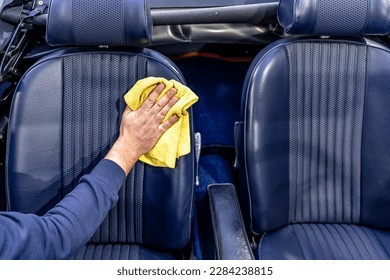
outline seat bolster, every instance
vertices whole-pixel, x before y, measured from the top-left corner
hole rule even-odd
[[[53,60],[42,63],[37,63],[33,68],[37,71],[27,71],[18,86],[12,102],[7,145],[7,167],[6,182],[8,205],[10,211],[33,212],[39,214],[43,214],[57,203],[61,195],[62,176],[61,171],[61,156],[62,110],[62,77],[57,69],[62,69],[63,65],[61,60]],[[49,91],[45,85],[50,85]]]
[[[365,105],[363,119],[361,167],[362,172],[361,183],[362,187],[361,216],[361,224],[376,228],[384,228],[389,229],[390,225],[390,215],[388,215],[390,208],[389,176],[390,160],[390,131],[388,128],[390,125],[390,116],[389,112],[390,100],[389,90],[390,86],[390,81],[387,77],[390,70],[390,50],[386,48],[373,47],[369,47],[367,54],[367,66],[366,89]]]
[[[289,190],[288,191],[289,179],[289,68],[287,53],[284,46],[290,43],[290,40],[284,40],[269,46],[255,58],[247,75],[243,100],[246,113],[243,117],[243,121],[241,145],[243,150],[239,152],[241,159],[240,172],[245,173],[241,176],[242,181],[240,187],[248,186],[248,190],[240,191],[239,193],[243,201],[242,205],[248,208],[245,216],[251,217],[250,225],[252,233],[257,234],[282,227],[287,224],[288,220]],[[244,193],[248,193],[248,198],[242,198]]]
[[[208,186],[208,191],[212,224],[214,233],[214,238],[216,250],[216,255],[217,259],[230,260],[249,260],[253,259],[253,255],[251,249],[246,233],[240,210],[236,193],[233,184],[213,184]]]

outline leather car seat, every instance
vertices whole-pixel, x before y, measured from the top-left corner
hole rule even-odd
[[[7,188],[9,208],[13,211],[43,214],[74,188],[81,176],[91,170],[107,152],[118,136],[121,116],[125,106],[123,95],[140,79],[150,76],[163,77],[185,83],[180,71],[169,59],[155,51],[141,47],[150,42],[152,24],[147,2],[142,0],[115,0],[107,1],[85,0],[52,0],[49,6],[46,35],[47,42],[59,49],[42,58],[25,73],[17,87],[11,110],[7,156]],[[119,200],[88,244],[76,255],[75,259],[169,259],[186,258],[190,241],[194,198],[194,157],[192,153],[178,159],[175,169],[152,167],[139,161],[133,168],[119,194]]]
[[[365,35],[388,34],[390,30],[390,1],[362,0],[357,1],[343,0],[280,0],[277,17],[287,33],[293,35],[269,45],[255,58],[247,75],[244,87],[239,149],[241,186],[239,190],[243,212],[250,234],[256,241],[255,256],[259,259],[390,259],[390,253],[390,92],[390,52],[388,48],[372,40]]]

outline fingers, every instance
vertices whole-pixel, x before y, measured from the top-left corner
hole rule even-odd
[[[178,121],[179,117],[176,115],[171,116],[169,119],[163,122],[170,109],[178,102],[179,98],[175,96],[177,94],[177,90],[174,88],[169,89],[164,95],[158,102],[157,100],[165,88],[165,85],[162,83],[155,87],[141,106],[140,108],[143,112],[143,115],[153,121],[160,135],[168,129],[175,123]],[[126,113],[131,113],[131,109],[127,107],[124,113],[125,116]]]
[[[160,83],[153,89],[147,98],[142,105],[141,108],[147,111],[148,111],[154,106],[156,101],[158,97],[162,92],[165,88],[165,85],[162,83]]]
[[[174,96],[176,95],[177,91],[175,88],[171,88],[158,102],[156,102],[152,108],[153,111],[154,109],[154,112],[159,112],[165,108],[165,107]]]
[[[161,135],[173,125],[179,120],[179,117],[176,115],[172,115],[169,119],[159,125],[158,130],[159,134]]]
[[[177,91],[173,88],[174,89],[170,89],[167,93],[160,101],[155,104],[152,110],[153,110],[157,113],[155,117],[155,121],[159,123],[163,122],[162,121],[168,113],[170,109],[174,106],[179,99],[179,98],[175,96],[175,95]]]

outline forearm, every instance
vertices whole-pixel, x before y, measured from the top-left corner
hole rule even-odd
[[[115,163],[108,160],[102,160],[94,169],[91,173],[82,177],[78,186],[50,211],[45,215],[41,217],[31,214],[24,214],[11,212],[5,213],[0,216],[1,223],[0,236],[0,257],[4,259],[66,259],[72,257],[92,236],[105,217],[107,213],[115,204],[118,198],[118,191],[123,184],[125,179],[125,174],[121,168]]]
[[[131,169],[137,161],[141,155],[141,154],[138,153],[137,149],[132,149],[125,141],[124,142],[120,136],[111,149],[108,153],[105,158],[114,162],[120,166],[125,173],[127,175]]]

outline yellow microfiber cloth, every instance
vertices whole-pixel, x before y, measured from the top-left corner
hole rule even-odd
[[[190,130],[190,125],[189,116],[187,110],[190,106],[194,104],[198,99],[197,95],[190,89],[182,84],[174,80],[167,81],[167,79],[155,77],[150,77],[140,80],[125,94],[124,98],[127,105],[133,110],[137,110],[142,104],[152,90],[160,83],[165,83],[165,88],[158,98],[158,100],[170,89],[173,87],[177,90],[176,96],[180,98],[178,102],[171,108],[164,120],[164,121],[175,114],[179,117],[179,120],[164,133],[154,147],[147,153],[141,156],[139,160],[151,165],[161,167],[167,167],[174,168],[176,163],[176,158],[190,153],[191,147]]]

